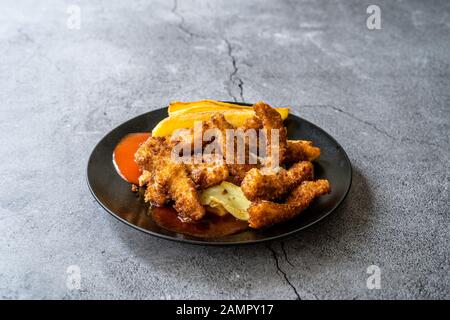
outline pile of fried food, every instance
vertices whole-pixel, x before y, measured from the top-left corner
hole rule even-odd
[[[246,106],[209,100],[203,100],[194,102],[174,102],[169,105],[169,117],[163,120],[153,129],[152,134],[140,147],[135,155],[135,160],[142,172],[139,181],[139,186],[145,189],[145,200],[155,206],[173,206],[181,219],[187,223],[192,223],[203,219],[207,213],[221,216],[231,214],[241,220],[246,220],[251,228],[262,228],[291,219],[308,207],[315,198],[330,192],[329,180],[314,180],[312,161],[319,157],[321,151],[309,141],[287,139],[287,132],[282,121],[288,117],[289,108],[273,108],[261,101],[251,106]],[[267,159],[258,159],[257,163],[229,163],[215,159],[209,162],[206,156],[200,163],[186,163],[175,161],[171,156],[172,149],[179,143],[194,144],[194,125],[195,121],[202,121],[202,130],[213,128],[224,133],[226,129],[257,130],[263,129],[267,136],[266,142],[270,140],[271,130],[277,129],[279,141],[277,150],[279,165],[276,169],[266,170],[270,163]],[[203,151],[208,145],[207,141],[200,146]],[[224,156],[226,152],[225,144],[221,146]],[[250,156],[247,149],[246,157]],[[196,152],[194,147],[191,152]]]

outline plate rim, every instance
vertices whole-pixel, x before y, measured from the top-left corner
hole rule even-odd
[[[344,195],[334,206],[318,219],[311,222],[303,226],[288,232],[278,235],[265,238],[245,241],[233,241],[229,242],[219,241],[203,241],[199,240],[174,237],[158,233],[142,228],[122,218],[104,205],[100,199],[96,195],[89,181],[89,169],[94,152],[97,148],[109,135],[113,131],[135,119],[156,111],[160,111],[168,107],[162,107],[140,114],[121,123],[109,131],[96,143],[92,150],[88,159],[85,173],[86,175],[86,182],[90,192],[96,201],[102,208],[116,219],[137,230],[146,234],[167,240],[184,243],[207,246],[232,246],[258,244],[264,242],[268,242],[289,237],[300,231],[305,229],[321,221],[339,208],[339,207],[346,199],[351,189],[353,177],[353,170],[351,162],[345,150],[337,140],[326,131],[317,125],[303,118],[291,113],[288,115],[302,120],[313,126],[318,128],[340,148],[343,153],[344,157],[348,163],[350,172],[348,186]],[[247,103],[236,103],[243,105],[252,105]]]

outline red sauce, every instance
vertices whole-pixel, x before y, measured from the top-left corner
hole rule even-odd
[[[193,222],[189,223],[181,221],[178,216],[176,210],[171,207],[154,207],[150,209],[150,213],[154,221],[162,228],[175,232],[203,238],[210,238],[221,237],[243,231],[249,228],[247,222],[235,219],[232,215],[228,214],[223,217],[219,217],[212,214],[208,214],[198,222]]]
[[[132,133],[125,136],[117,145],[114,150],[113,155],[113,162],[116,169],[120,176],[129,182],[134,184],[138,184],[138,179],[141,174],[141,172],[134,160],[134,155],[141,143],[147,140],[151,133],[144,132],[142,133]]]

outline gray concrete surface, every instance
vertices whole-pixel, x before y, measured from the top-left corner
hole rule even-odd
[[[449,255],[449,189],[450,49],[450,1],[376,1],[381,9],[382,29],[369,31],[366,26],[366,8],[372,1],[127,1],[0,1],[0,171],[0,298],[116,299],[169,298],[380,299],[450,299]],[[103,135],[128,118],[165,105],[171,99],[187,100],[205,98],[253,101],[263,99],[277,106],[290,105],[294,112],[324,128],[344,146],[354,166],[354,185],[344,205],[329,218],[291,238],[265,245],[225,248],[202,247],[175,243],[147,236],[127,227],[106,214],[90,195],[84,177],[89,152]],[[374,264],[381,268],[381,290],[366,288],[367,266]],[[81,290],[71,290],[66,286],[68,266],[77,264],[81,272]],[[67,29],[68,5],[77,4],[81,10],[80,30]]]

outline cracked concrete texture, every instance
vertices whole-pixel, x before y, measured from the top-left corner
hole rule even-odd
[[[40,4],[24,0],[0,2],[0,70],[1,131],[0,230],[0,298],[169,298],[378,299],[450,298],[449,257],[449,185],[450,54],[450,3],[436,0],[432,6],[420,1],[378,1],[382,14],[382,30],[368,31],[366,23],[368,1],[133,1],[76,1],[81,10],[81,30],[67,30],[67,6],[74,2],[49,1]],[[216,248],[185,245],[145,236],[108,216],[92,198],[85,183],[85,168],[91,149],[105,133],[131,117],[164,105],[171,99],[188,100],[207,98],[253,102],[262,99],[279,106],[291,105],[293,112],[323,127],[338,140],[350,156],[354,169],[353,186],[345,203],[330,217],[293,237],[268,244],[242,247]],[[366,289],[366,268],[373,263],[381,268],[381,290]],[[81,291],[66,288],[67,266],[78,265],[82,274]]]

